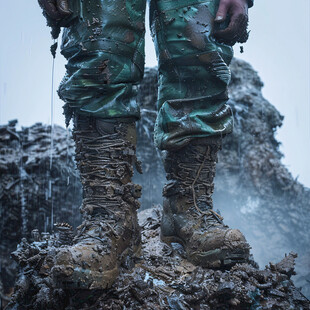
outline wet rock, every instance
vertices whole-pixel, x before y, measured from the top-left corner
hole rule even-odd
[[[3,285],[1,293],[9,295],[14,284],[17,268],[16,264],[10,257],[10,253],[16,250],[16,246],[22,238],[35,241],[43,240],[47,233],[53,231],[53,224],[57,221],[68,221],[74,225],[80,221],[80,214],[78,210],[81,200],[81,187],[73,158],[74,150],[73,142],[70,136],[70,132],[58,126],[54,126],[53,133],[53,149],[51,149],[51,127],[38,123],[28,128],[16,129],[17,121],[11,121],[8,125],[0,126],[0,217],[1,221],[0,230],[0,281]]]
[[[61,245],[71,245],[73,240],[73,227],[67,223],[58,223],[54,224],[55,227],[58,232],[58,244]]]
[[[295,253],[290,253],[290,255],[286,256],[282,261],[274,265],[270,263],[270,268],[274,268],[273,269],[278,271],[282,274],[284,274],[290,277],[293,275],[297,274],[294,272],[295,260],[297,258],[297,254]]]

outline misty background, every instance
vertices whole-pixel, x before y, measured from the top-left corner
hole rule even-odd
[[[265,84],[263,91],[264,96],[285,116],[283,127],[278,130],[277,139],[282,142],[281,150],[285,156],[283,161],[295,177],[306,186],[310,187],[310,167],[308,160],[310,153],[310,78],[309,69],[310,39],[309,22],[310,4],[309,0],[299,0],[298,3],[288,0],[257,0],[254,7],[250,11],[250,39],[244,46],[245,53],[240,54],[240,46],[235,46],[235,56],[249,62],[258,72]],[[65,71],[65,59],[58,53],[55,62],[54,93],[54,106],[51,110],[52,66],[52,58],[49,49],[52,42],[46,22],[36,1],[22,0],[15,1],[0,1],[0,8],[1,15],[0,24],[1,41],[0,58],[0,124],[4,124],[13,119],[19,119],[19,126],[29,126],[36,122],[51,123],[52,118],[55,124],[65,126],[62,111],[63,102],[58,98],[56,91]],[[152,41],[148,30],[146,38],[146,66],[151,67],[156,66],[156,59]]]

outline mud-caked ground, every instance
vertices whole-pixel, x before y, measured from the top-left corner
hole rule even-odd
[[[72,290],[58,287],[50,275],[50,271],[53,266],[52,261],[47,264],[45,258],[48,252],[61,245],[64,240],[61,234],[49,236],[35,231],[32,237],[38,241],[30,243],[24,239],[13,254],[22,269],[11,301],[7,308],[9,310],[63,309],[67,310],[80,309],[188,309],[280,309],[287,310],[310,309],[310,303],[294,285],[290,277],[294,274],[294,260],[297,254],[291,253],[278,263],[271,263],[260,271],[254,261],[233,266],[230,270],[215,270],[202,268],[194,265],[187,261],[185,252],[181,245],[175,244],[171,247],[161,242],[159,237],[160,229],[161,207],[158,206],[140,213],[139,218],[142,231],[142,238],[143,246],[141,258],[135,261],[128,260],[123,264],[119,278],[112,288],[107,290]]]

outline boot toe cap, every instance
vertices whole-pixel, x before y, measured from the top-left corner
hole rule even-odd
[[[224,245],[231,249],[239,249],[239,248],[243,249],[246,247],[247,243],[247,242],[244,236],[239,229],[228,229],[225,235],[224,240]]]
[[[187,251],[189,259],[195,263],[203,266],[213,268],[228,267],[237,263],[245,262],[249,256],[249,250],[250,248],[243,234],[239,230],[233,229],[221,230],[223,229],[216,229],[199,236],[194,236],[188,246]]]
[[[58,287],[69,288],[104,289],[111,287],[118,275],[118,268],[116,256],[111,251],[108,253],[101,252],[101,253],[94,251],[96,244],[83,244],[60,249],[60,250],[55,257],[55,263],[52,272],[53,276]]]

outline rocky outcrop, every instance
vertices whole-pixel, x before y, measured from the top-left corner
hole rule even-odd
[[[276,129],[282,125],[283,118],[273,105],[264,98],[261,91],[263,84],[258,75],[249,64],[236,59],[232,64],[232,80],[230,86],[230,101],[235,120],[234,133],[226,138],[223,150],[220,154],[216,181],[215,204],[223,213],[226,223],[243,231],[252,247],[255,260],[262,265],[280,258],[283,253],[293,251],[298,252],[297,269],[298,273],[306,277],[298,285],[303,286],[306,294],[310,297],[310,287],[306,279],[310,280],[310,252],[309,248],[310,238],[310,190],[298,182],[281,162],[282,155],[279,150],[280,142],[275,139]]]
[[[20,131],[16,130],[16,121],[12,121],[8,125],[0,127],[0,222],[0,260],[1,264],[0,273],[0,287],[2,286],[2,295],[9,294],[14,284],[16,272],[16,266],[10,257],[10,253],[15,250],[17,245],[23,237],[31,240],[31,231],[36,228],[43,232],[51,232],[56,221],[78,222],[80,218],[79,207],[82,195],[78,174],[75,168],[73,142],[66,130],[58,126],[53,128],[53,147],[51,143],[51,127],[38,123],[28,128],[24,128]]]
[[[297,271],[300,276],[295,278],[296,283],[303,288],[303,292],[310,297],[310,252],[309,248],[310,238],[310,190],[294,179],[289,171],[281,162],[283,156],[279,150],[280,143],[275,136],[277,128],[282,125],[283,117],[276,108],[263,97],[262,92],[263,83],[250,64],[236,59],[231,63],[232,78],[229,89],[230,95],[230,105],[233,111],[235,121],[233,134],[224,138],[223,150],[219,154],[219,159],[215,181],[214,205],[224,217],[224,221],[232,227],[240,229],[246,236],[251,246],[255,259],[262,267],[269,262],[278,260],[285,254],[295,250],[299,255],[297,262]],[[156,69],[148,69],[141,87],[140,102],[144,116],[140,121],[139,130],[144,142],[143,148],[137,150],[145,171],[143,176],[138,181],[143,183],[142,207],[148,206],[152,204],[161,203],[161,189],[164,183],[165,178],[160,157],[152,143],[152,132],[155,116],[156,91],[155,87]]]
[[[293,251],[298,253],[297,267],[298,278],[294,278],[296,285],[303,288],[303,293],[310,297],[310,256],[308,247],[310,239],[310,191],[293,178],[281,161],[282,155],[279,150],[279,143],[275,137],[276,129],[282,124],[283,118],[273,106],[263,98],[261,91],[263,84],[257,74],[248,63],[235,59],[231,65],[232,79],[230,86],[230,102],[235,118],[234,133],[225,138],[223,150],[220,154],[217,170],[215,196],[215,209],[219,209],[229,225],[244,232],[252,248],[255,260],[262,266],[270,261],[278,261],[287,253]],[[0,241],[2,269],[1,276],[4,293],[8,293],[13,281],[14,268],[8,254],[15,249],[18,242],[25,236],[24,244],[28,244],[35,237],[30,232],[37,227],[40,232],[53,231],[52,223],[65,221],[74,226],[80,223],[78,209],[81,198],[81,190],[74,164],[73,155],[74,150],[72,142],[65,129],[55,126],[54,137],[53,166],[50,170],[50,152],[51,148],[50,127],[39,124],[17,131],[14,123],[0,127],[0,143],[1,147],[0,166],[1,171],[0,194],[0,212],[1,216]],[[143,185],[142,210],[162,202],[161,191],[165,180],[159,151],[154,148],[152,140],[153,125],[156,117],[156,103],[157,92],[156,69],[147,69],[138,95],[142,117],[138,125],[138,143],[137,154],[142,163],[144,172],[143,176],[136,176],[134,181]],[[290,283],[290,289],[286,292],[282,282],[291,280],[287,279],[280,282],[276,281],[262,293],[266,297],[271,298],[270,291],[274,289],[285,294],[297,292]],[[221,272],[220,279],[235,277],[234,271]],[[115,292],[109,295],[102,295],[98,300],[112,301]],[[270,264],[267,269],[271,278],[280,276],[274,276],[274,271]],[[211,309],[217,309],[209,303],[212,294],[204,300]],[[143,299],[143,294],[138,289],[134,298]],[[235,297],[240,301],[238,308],[246,299]],[[156,228],[147,232],[156,235]],[[282,302],[294,302],[283,297]],[[212,278],[209,270],[202,271]],[[177,257],[175,253],[167,257]],[[138,283],[146,287],[144,281]],[[253,268],[258,272],[252,265],[244,268]],[[159,279],[155,277],[152,285]],[[215,287],[220,284],[214,281]],[[38,291],[32,297],[36,298]],[[147,288],[152,292],[152,287]],[[122,291],[128,292],[128,288]]]

